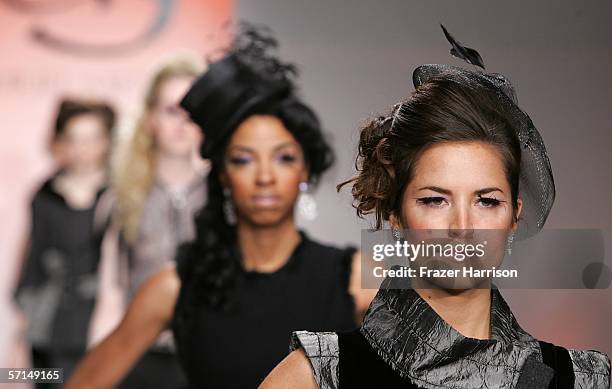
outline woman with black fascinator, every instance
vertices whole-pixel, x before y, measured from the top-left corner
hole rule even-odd
[[[361,130],[358,159],[359,170],[354,178],[340,185],[351,184],[358,215],[375,213],[377,229],[386,221],[393,227],[393,236],[426,236],[436,231],[444,232],[446,240],[462,243],[476,233],[488,233],[499,241],[489,240],[487,258],[499,264],[514,240],[533,236],[543,227],[555,198],[554,182],[544,143],[529,117],[518,107],[513,87],[503,76],[446,65],[421,65],[413,73],[415,91],[407,100],[396,105],[390,115],[373,120]],[[319,388],[323,389],[360,388],[519,388],[528,389],[565,388],[610,388],[610,359],[601,352],[567,349],[536,339],[521,328],[499,291],[487,278],[481,284],[470,278],[443,279],[420,275],[410,279],[388,278],[384,280],[359,329],[347,332],[295,332],[292,339],[293,352],[273,370],[261,388]],[[481,57],[475,50],[463,46],[444,31],[453,48],[452,54],[484,68]],[[436,260],[428,263],[457,265]]]
[[[196,239],[178,249],[175,267],[161,271],[140,288],[119,327],[86,357],[67,388],[92,388],[114,386],[164,328],[172,327],[179,359],[193,387],[228,388],[255,388],[286,353],[291,331],[307,327],[324,331],[353,329],[370,302],[373,293],[359,288],[360,272],[359,253],[353,248],[337,248],[317,243],[295,227],[294,210],[301,191],[315,184],[332,163],[334,156],[323,135],[317,115],[296,95],[293,66],[279,62],[271,53],[277,42],[263,30],[244,25],[228,55],[209,65],[209,70],[194,83],[180,104],[206,134],[200,153],[212,163],[208,179],[208,202],[196,218]]]

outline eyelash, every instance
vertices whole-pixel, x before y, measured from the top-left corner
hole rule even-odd
[[[229,164],[236,165],[244,165],[250,162],[251,159],[246,157],[230,157],[228,160]]]
[[[441,202],[445,201],[445,198],[441,197],[432,196],[428,197],[417,198],[417,202],[424,205],[435,208],[438,208],[442,206]],[[489,208],[496,207],[500,205],[502,201],[494,198],[482,197],[479,196],[478,200],[482,203],[484,207]]]
[[[438,197],[432,196],[430,197],[426,197],[418,198],[417,201],[419,203],[430,207],[437,208],[441,207],[441,204],[433,204],[437,202],[441,202],[445,200],[443,197]]]
[[[246,157],[230,157],[228,160],[229,163],[233,165],[244,165],[252,161],[252,158]],[[296,161],[297,157],[294,156],[289,154],[285,154],[278,156],[276,159],[280,161],[281,163],[286,164],[290,164]]]
[[[280,156],[279,157],[278,159],[283,163],[292,163],[296,161],[297,159],[296,157],[290,154],[284,154]]]
[[[501,203],[501,201],[497,199],[493,198],[483,197],[479,196],[479,201],[482,202],[485,207],[490,208],[496,207],[500,205]]]

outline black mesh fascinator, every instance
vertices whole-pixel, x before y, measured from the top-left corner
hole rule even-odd
[[[442,74],[466,85],[470,85],[477,89],[485,87],[496,97],[500,111],[506,116],[516,133],[521,145],[521,161],[519,185],[519,196],[523,202],[523,206],[519,224],[516,234],[516,239],[525,239],[531,237],[542,228],[552,207],[555,197],[555,188],[551,166],[542,138],[529,116],[519,108],[515,91],[510,81],[500,74],[483,72],[478,70],[470,70],[459,67],[443,64],[426,64],[416,68],[413,74],[413,83],[416,88],[425,83],[433,77],[438,76]],[[473,65],[484,68],[483,60],[477,51],[464,46],[452,37],[442,25],[445,36],[452,45],[450,52],[453,56],[460,58]]]
[[[209,158],[211,154],[231,133],[236,126],[250,115],[255,108],[269,101],[283,99],[293,94],[296,71],[293,65],[281,62],[274,54],[277,44],[269,29],[263,26],[255,26],[244,22],[239,25],[239,29],[226,55],[219,60],[210,64],[207,71],[197,79],[180,103],[189,114],[192,120],[200,126],[205,134],[205,140],[201,147],[201,155],[205,158]]]

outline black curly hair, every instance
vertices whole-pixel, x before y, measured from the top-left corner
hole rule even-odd
[[[240,258],[237,246],[236,228],[228,223],[223,212],[224,196],[220,176],[224,168],[224,158],[228,140],[211,157],[211,170],[207,178],[208,190],[208,202],[195,218],[196,230],[195,240],[182,246],[179,250],[177,257],[182,275],[190,280],[188,284],[196,288],[193,292],[196,301],[214,308],[226,309],[230,307],[229,293],[240,270]],[[288,98],[280,100],[267,102],[263,105],[256,107],[251,111],[251,115],[261,114],[276,116],[302,147],[309,173],[309,181],[313,184],[317,183],[322,173],[332,165],[334,158],[332,150],[326,141],[320,128],[319,120],[310,108],[295,98]]]

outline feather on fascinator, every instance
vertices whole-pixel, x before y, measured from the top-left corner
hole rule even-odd
[[[194,122],[199,125],[205,134],[205,139],[200,150],[202,157],[209,158],[211,154],[254,109],[267,101],[286,98],[292,95],[296,88],[294,83],[297,72],[294,65],[282,62],[276,57],[277,42],[268,28],[243,22],[239,26],[239,30],[225,56],[209,65],[208,70],[196,80],[181,102],[181,106],[187,111]]]
[[[500,111],[506,116],[515,131],[521,145],[521,161],[519,185],[519,196],[522,200],[523,206],[518,228],[516,234],[516,239],[526,239],[536,234],[543,226],[553,205],[555,197],[555,188],[552,170],[545,146],[540,134],[530,118],[524,111],[519,108],[515,89],[507,78],[500,74],[494,73],[485,73],[478,70],[471,70],[445,64],[426,64],[415,68],[413,75],[413,81],[415,89],[426,83],[433,77],[443,75],[476,89],[486,88],[496,97]],[[444,26],[441,26],[445,36],[452,46],[450,54],[471,64],[484,69],[484,61],[476,50],[464,46],[451,35]]]
[[[445,36],[452,46],[450,54],[458,58],[463,59],[467,62],[473,65],[480,67],[485,70],[485,66],[481,56],[476,50],[464,46],[450,35],[445,27],[442,24],[441,26]]]

